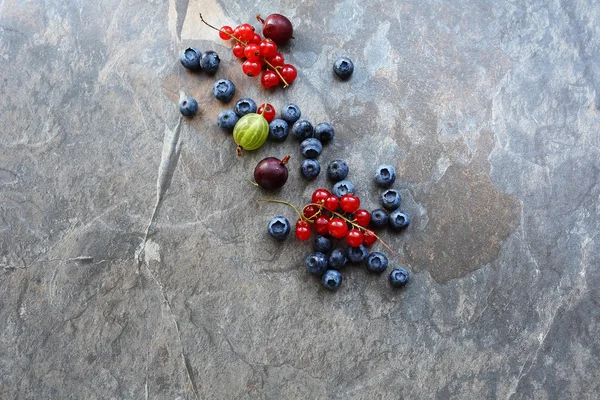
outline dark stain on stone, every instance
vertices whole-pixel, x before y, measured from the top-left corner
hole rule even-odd
[[[459,165],[450,166],[440,181],[435,184],[429,192],[416,199],[427,209],[429,222],[421,233],[409,236],[406,248],[407,261],[417,269],[428,271],[436,282],[443,283],[456,278],[463,277],[496,259],[503,242],[518,225],[522,211],[521,205],[515,197],[498,191],[489,178],[489,166],[487,158],[493,147],[493,133],[483,132],[478,141],[477,151],[471,164],[465,166]]]

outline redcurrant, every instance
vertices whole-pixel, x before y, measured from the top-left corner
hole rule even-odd
[[[324,207],[328,210],[332,211],[336,211],[339,206],[339,199],[334,195],[330,195],[325,199],[324,203]]]
[[[334,218],[329,221],[328,228],[329,234],[335,238],[339,239],[344,237],[348,231],[348,227],[346,223],[343,219],[339,218]]]
[[[323,216],[320,216],[315,219],[314,223],[314,227],[316,232],[321,235],[325,235],[329,233],[328,224],[329,226],[329,219]]]
[[[282,67],[280,72],[284,80],[289,84],[293,82],[296,79],[297,75],[297,71],[295,67],[293,65],[289,64],[284,64]]]
[[[232,33],[233,35],[233,29],[229,26],[222,26],[220,29],[219,35],[221,39],[226,40],[232,39],[231,38]]]
[[[340,198],[340,206],[344,212],[352,213],[355,212],[360,206],[360,199],[356,196],[352,194],[346,194]]]
[[[253,39],[254,35],[254,27],[253,27],[249,24],[244,24],[239,27],[239,39],[247,42]]]
[[[271,57],[267,57],[267,61],[274,67],[283,66],[284,64],[284,57],[280,53],[276,53],[275,55]]]
[[[363,239],[363,244],[368,247],[375,243],[377,241],[377,237],[374,232],[370,230],[366,230],[363,234],[364,240]]]
[[[276,115],[276,111],[272,105],[268,103],[263,103],[265,104],[260,105],[257,110],[257,113],[262,115],[269,123],[274,119]]]
[[[241,59],[245,58],[244,51],[244,46],[239,43],[237,43],[233,46],[232,51],[233,55],[237,58]]]
[[[346,234],[346,241],[350,247],[357,247],[363,244],[364,239],[364,235],[363,234],[360,230],[356,229],[350,229]]]
[[[370,213],[367,211],[363,209],[359,209],[354,212],[354,219],[357,224],[363,227],[367,227],[370,222]]]
[[[236,38],[240,39],[240,32],[241,26],[236,26],[236,28],[234,28],[233,34]]]
[[[242,65],[242,69],[245,74],[251,77],[257,76],[261,71],[262,70],[261,66],[258,62],[254,61],[246,60]]]
[[[305,206],[302,213],[304,218],[309,219],[310,219],[315,216],[318,213],[319,209],[320,208],[314,205],[308,205],[306,206]]]
[[[265,57],[272,57],[276,55],[277,53],[277,45],[270,39],[265,39],[260,42],[260,51],[262,56]]]
[[[310,238],[310,226],[308,222],[301,219],[299,219],[296,224],[295,231],[296,237],[300,240],[306,240]]]
[[[258,61],[260,58],[260,49],[259,45],[251,43],[246,46],[244,50],[244,54],[247,59],[251,61]]]
[[[326,189],[320,188],[316,190],[315,190],[312,195],[312,203],[321,204],[322,200],[323,202],[332,194]]]
[[[259,34],[255,33],[254,34],[253,38],[249,41],[249,43],[258,44],[260,44],[262,40],[261,36]]]
[[[261,80],[261,84],[266,88],[270,88],[278,85],[280,81],[279,77],[276,73],[271,70],[266,70],[262,75]]]

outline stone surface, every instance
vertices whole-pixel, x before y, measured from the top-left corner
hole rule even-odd
[[[0,0],[0,289],[0,399],[374,399],[427,398],[596,399],[600,394],[600,271],[600,187],[598,179],[600,167],[600,3],[595,0],[470,1],[440,0],[306,2],[138,1]],[[310,245],[291,239],[279,244],[267,237],[266,224],[276,214],[295,220],[292,209],[258,200],[271,196],[303,204],[317,186],[330,186],[323,174],[313,183],[300,178],[298,146],[291,138],[237,158],[231,138],[216,126],[216,115],[244,95],[279,107],[294,101],[313,123],[328,121],[336,127],[336,139],[323,150],[322,163],[343,156],[365,206],[376,208],[379,191],[371,181],[377,164],[394,164],[404,205],[414,222],[405,233],[381,235],[399,255],[390,257],[391,266],[403,265],[412,271],[412,280],[402,291],[389,288],[386,275],[376,276],[359,267],[346,267],[341,290],[330,294],[302,266]],[[262,91],[256,80],[245,77],[225,42],[198,20],[199,12],[216,25],[252,22],[256,13],[283,12],[294,22],[296,39],[282,51],[299,69],[299,79],[287,90]],[[223,106],[210,96],[215,77],[185,71],[176,60],[180,50],[190,45],[219,52],[222,62],[216,78],[230,77],[239,88],[232,103]],[[260,158],[291,154],[289,183],[274,196],[257,190],[246,182]],[[332,61],[342,54],[353,59],[356,69],[348,83],[333,78]],[[175,104],[183,93],[196,97],[202,112],[194,119],[181,119]]]

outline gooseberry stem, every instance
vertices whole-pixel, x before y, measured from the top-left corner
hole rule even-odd
[[[289,85],[278,70],[278,67],[273,66],[264,56],[263,59],[268,66],[277,74],[284,84],[283,88],[285,88],[289,86]]]

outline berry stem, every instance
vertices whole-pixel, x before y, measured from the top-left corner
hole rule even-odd
[[[229,33],[215,27],[204,20],[201,13],[199,13],[200,18],[202,22],[211,28],[227,35],[238,42],[239,43],[245,46],[247,43],[239,39],[232,34]]]
[[[261,14],[257,14],[256,17],[256,18],[258,21],[259,22],[262,24],[264,24],[264,20],[261,18]]]
[[[287,155],[282,159],[280,164],[283,165],[287,164],[289,160],[292,157],[289,155]]]
[[[289,202],[281,200],[271,199],[263,199],[261,200],[257,200],[260,202],[271,202],[283,204],[287,205],[293,208],[296,213],[298,214],[299,218],[303,220],[307,220],[299,211],[294,205]]]
[[[283,77],[278,70],[278,67],[273,66],[264,56],[263,59],[268,66],[277,74],[284,84],[283,88],[285,88],[289,86],[289,85],[285,79]]]

